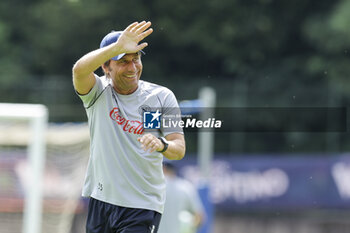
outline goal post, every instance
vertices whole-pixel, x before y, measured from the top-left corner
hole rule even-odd
[[[25,196],[24,213],[22,229],[22,233],[41,233],[42,209],[42,186],[43,172],[45,161],[46,137],[45,137],[48,121],[48,110],[44,105],[38,104],[20,104],[0,103],[0,120],[25,121],[30,125],[30,132],[31,136],[29,142],[28,157],[30,166],[32,167],[32,172],[29,186],[30,188],[26,190]]]
[[[210,199],[210,186],[209,182],[210,178],[211,164],[213,159],[214,153],[214,148],[215,136],[213,130],[204,129],[199,129],[198,134],[198,139],[197,144],[198,149],[197,153],[198,153],[197,161],[201,176],[201,180],[197,187],[199,194],[204,206],[206,214],[206,221],[201,226],[198,230],[199,233],[206,233],[211,232],[212,228],[214,207]],[[187,100],[180,102],[180,108],[189,108],[194,112],[187,111],[188,114],[194,114],[199,113],[199,117],[202,121],[214,117],[216,104],[216,92],[214,88],[210,87],[204,87],[199,90],[198,99],[191,100]]]

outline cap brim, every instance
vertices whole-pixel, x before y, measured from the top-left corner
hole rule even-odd
[[[121,53],[123,54],[120,54],[110,59],[117,61],[122,58],[125,54],[126,53]],[[142,50],[138,51],[141,52],[144,56],[146,53]]]
[[[116,61],[122,58],[125,54],[126,53],[121,53],[123,54],[120,54],[112,58],[111,59]]]

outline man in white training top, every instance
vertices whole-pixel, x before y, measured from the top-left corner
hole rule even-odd
[[[114,232],[129,233],[157,232],[165,200],[165,181],[162,169],[163,156],[171,160],[178,160],[183,158],[185,153],[185,142],[182,128],[163,129],[146,132],[143,126],[143,113],[150,109],[157,109],[156,118],[165,111],[178,108],[178,103],[173,93],[168,88],[140,80],[142,69],[141,54],[147,43],[138,43],[154,31],[150,28],[151,22],[131,23],[124,31],[114,31],[106,35],[101,41],[100,48],[86,54],[77,61],[73,68],[73,83],[76,92],[81,99],[86,110],[90,131],[90,156],[83,189],[83,196],[90,197],[87,223],[86,228],[86,233],[110,233]],[[100,77],[93,73],[101,66],[106,76]]]
[[[193,184],[177,175],[177,168],[173,161],[163,161],[163,168],[166,179],[166,199],[165,206],[161,222],[159,226],[159,233],[182,233],[197,232],[197,230],[204,221],[205,217],[205,213],[204,208],[196,188]],[[185,216],[186,224],[183,223],[183,216]],[[187,213],[186,215],[183,213]]]

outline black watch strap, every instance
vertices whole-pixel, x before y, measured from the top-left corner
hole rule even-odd
[[[167,150],[169,145],[167,141],[164,137],[158,137],[158,139],[162,142],[164,146],[163,150],[159,151],[158,152],[162,153],[166,151]]]

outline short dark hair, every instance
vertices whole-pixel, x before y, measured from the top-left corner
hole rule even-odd
[[[111,59],[107,61],[104,63],[104,66],[109,66]]]

